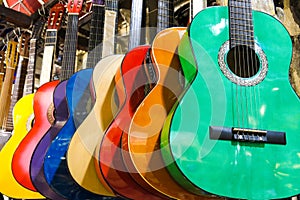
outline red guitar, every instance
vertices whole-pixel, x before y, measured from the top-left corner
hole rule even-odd
[[[33,185],[32,180],[30,176],[30,165],[31,157],[35,149],[39,142],[46,132],[50,127],[54,120],[53,114],[54,108],[51,100],[53,99],[53,92],[59,81],[54,81],[43,85],[37,90],[34,96],[34,101],[33,106],[34,112],[35,122],[32,128],[25,137],[19,145],[14,154],[12,162],[12,169],[15,177],[18,181],[22,185],[30,190],[37,191],[35,186]],[[65,9],[63,4],[59,3],[54,6],[51,10],[48,22],[48,29],[46,35],[46,40],[45,47],[51,45],[56,39],[57,29],[59,29],[61,24],[63,14]],[[47,197],[54,197],[47,193]],[[57,195],[55,195],[56,199],[58,199]],[[52,65],[52,62],[47,64]]]

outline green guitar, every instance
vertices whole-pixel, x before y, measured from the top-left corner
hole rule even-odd
[[[248,199],[271,199],[289,197],[300,193],[300,102],[289,81],[289,68],[292,51],[292,44],[288,33],[281,23],[271,16],[261,12],[252,11],[251,0],[228,0],[229,7],[211,7],[204,10],[195,17],[189,28],[190,42],[198,70],[195,78],[177,106],[169,116],[165,123],[161,138],[161,144],[163,156],[169,171],[173,176],[184,188],[197,193],[204,191],[226,197]]]

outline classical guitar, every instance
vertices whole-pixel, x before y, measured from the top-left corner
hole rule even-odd
[[[97,45],[93,50],[89,51],[88,58],[92,58],[93,61],[87,62],[88,66],[94,67],[90,85],[90,90],[85,90],[84,94],[77,105],[73,103],[74,123],[77,129],[72,138],[69,145],[67,155],[68,168],[72,176],[77,183],[88,190],[98,194],[104,194],[106,189],[111,196],[113,192],[103,178],[98,179],[93,161],[93,152],[100,136],[96,130],[105,130],[114,115],[114,112],[109,104],[113,93],[113,89],[112,84],[115,73],[106,68],[117,71],[117,68],[120,67],[121,60],[120,55],[110,56],[99,61],[95,67],[91,65],[94,64],[96,59],[101,57],[101,48],[103,48],[102,53],[103,56],[114,54],[115,44],[115,36],[117,29],[117,24],[118,0],[109,0],[105,2],[105,11],[103,37],[103,45]],[[71,98],[75,100],[78,98],[78,92],[81,92],[83,88],[75,88]],[[97,34],[101,34],[101,23],[98,22],[96,27],[98,27]],[[94,138],[93,143],[86,143],[88,138]],[[102,111],[100,117],[97,110],[102,109],[103,107],[106,114]],[[78,85],[83,84],[87,87],[88,85],[82,82],[85,80],[81,79]],[[101,14],[103,7],[97,6]],[[95,120],[99,121],[99,125],[95,124]],[[92,96],[96,96],[96,100],[93,100]],[[78,160],[79,155],[82,159]],[[97,30],[91,29],[92,32]],[[93,54],[98,51],[97,55]],[[102,73],[107,74],[102,76]]]
[[[0,192],[5,195],[12,198],[20,199],[24,198],[25,199],[40,199],[44,197],[40,193],[32,191],[24,187],[17,182],[13,175],[11,167],[13,156],[16,149],[20,143],[27,133],[26,131],[21,131],[17,125],[14,133],[0,152],[1,165],[0,166]],[[30,105],[22,114],[22,117],[14,115],[14,124],[26,124],[30,121],[26,121],[31,118],[30,117],[33,111],[32,108],[30,111]],[[19,110],[24,109],[24,104],[29,105],[29,103],[32,102],[33,95],[28,95],[19,100],[15,105],[14,109]],[[5,55],[14,58],[14,54],[17,51],[11,51],[12,49]],[[28,124],[28,126],[22,128],[26,129],[32,124]],[[14,50],[17,47],[15,46]],[[9,62],[6,63],[9,64]]]
[[[117,71],[120,66],[124,56],[122,55],[111,55],[102,59],[95,67],[92,78],[95,94],[95,103],[93,106],[91,111],[76,131],[72,138],[67,154],[68,163],[69,169],[72,175],[76,180],[78,182],[94,192],[100,194],[105,192],[109,194],[107,191],[112,191],[110,187],[106,182],[103,177],[99,176],[99,180],[95,170],[93,153],[95,148],[103,136],[103,132],[112,120],[116,113],[116,106],[114,102],[114,95],[115,90],[114,77]],[[81,159],[77,159],[79,155]]]
[[[281,23],[271,16],[261,12],[253,11],[250,0],[229,0],[229,7],[211,7],[199,13],[192,22],[189,31],[190,40],[198,68],[197,74],[189,89],[183,97],[170,120],[170,126],[167,132],[169,140],[170,154],[163,156],[172,160],[171,166],[182,173],[195,189],[202,189],[208,192],[232,198],[247,199],[268,199],[285,198],[299,194],[300,189],[299,178],[299,145],[297,141],[299,132],[299,124],[300,116],[298,111],[300,108],[299,99],[290,84],[288,75],[291,56],[292,44],[288,32]]]
[[[93,7],[94,12],[92,16],[92,29],[90,32],[91,35],[89,48],[93,51],[99,50],[96,52],[90,52],[89,61],[89,69],[85,69],[78,72],[71,76],[67,83],[66,97],[68,105],[68,118],[64,125],[53,140],[46,154],[47,158],[44,163],[44,170],[52,170],[55,172],[52,179],[50,184],[60,189],[55,189],[64,195],[68,194],[68,190],[75,190],[70,186],[69,188],[58,186],[66,184],[66,180],[72,184],[79,184],[73,178],[70,173],[68,168],[67,161],[62,159],[61,162],[59,159],[66,156],[70,141],[76,130],[74,120],[73,109],[78,115],[78,113],[75,109],[77,107],[84,107],[78,110],[86,108],[86,107],[89,102],[81,102],[87,98],[83,98],[85,94],[85,90],[89,91],[89,86],[90,78],[93,72],[92,68],[92,64],[97,62],[97,57],[99,60],[99,56],[93,58],[92,56],[100,53],[101,48],[97,47],[98,44],[100,47],[102,33],[97,35],[97,31],[102,31],[101,30],[93,29],[102,25],[99,21],[103,23],[104,6],[102,1],[102,5],[98,5],[94,4]],[[105,189],[105,188],[99,184],[95,186],[90,184],[92,188],[97,188],[99,192],[94,192],[94,190],[89,190],[89,187],[82,187],[80,183],[79,185],[82,189],[78,188],[78,194],[70,194],[69,198],[74,198],[72,195],[78,195],[80,196],[75,198],[91,198],[95,199],[103,197],[100,195],[110,196],[114,196],[113,192],[109,189]],[[58,163],[55,167],[53,164],[54,161]],[[65,176],[69,173],[69,179]],[[96,38],[100,38],[96,41],[95,40]],[[44,174],[50,173],[48,171]],[[49,157],[49,163],[47,162]],[[96,47],[99,49],[94,49]],[[55,169],[56,166],[58,169]],[[60,141],[64,141],[63,143]]]
[[[179,199],[195,199],[200,198],[196,195],[188,192],[181,188],[173,179],[165,168],[165,164],[161,157],[159,145],[160,132],[167,113],[169,112],[172,106],[177,100],[183,89],[184,79],[181,74],[181,65],[177,50],[179,44],[186,29],[182,27],[166,28],[172,25],[173,17],[173,2],[164,0],[159,2],[157,28],[158,33],[154,39],[151,50],[151,59],[156,72],[156,81],[158,82],[137,108],[132,118],[128,133],[124,132],[122,138],[122,147],[124,151],[129,153],[127,154],[123,153],[123,157],[129,167],[134,169],[136,172],[133,177],[145,180],[152,188],[162,193],[170,198]]]
[[[31,177],[31,172],[30,170],[33,166],[36,171],[41,168],[31,164],[31,160],[37,146],[42,138],[50,127],[54,120],[53,115],[54,108],[51,99],[53,99],[53,92],[59,81],[53,81],[43,85],[38,88],[33,98],[33,103],[34,123],[31,129],[27,133],[18,146],[14,154],[12,162],[12,168],[15,178],[25,187],[32,190],[38,191],[46,197],[51,198],[59,199],[59,196],[50,189],[48,185],[38,184],[33,184],[36,180]],[[48,24],[45,41],[45,49],[47,48],[51,40],[53,40],[52,36],[49,35],[50,29],[55,33],[57,29],[55,28],[59,28],[61,24],[63,14],[65,9],[63,4],[59,3],[52,7],[49,14],[48,20]],[[42,59],[47,59],[45,55]],[[40,185],[44,186],[41,190]],[[50,62],[49,65],[53,65]],[[41,178],[44,176],[38,176]]]
[[[54,106],[56,107],[55,122],[47,132],[41,141],[45,144],[48,148],[44,158],[44,173],[46,181],[55,192],[68,199],[98,199],[103,197],[86,190],[78,185],[73,179],[68,171],[66,159],[64,159],[69,142],[61,142],[62,133],[65,133],[69,126],[70,121],[67,120],[72,113],[68,108],[69,99],[72,88],[69,87],[73,85],[77,74],[73,74],[68,81],[61,82],[56,88],[54,92]],[[63,78],[67,74],[68,76],[74,73],[78,25],[78,15],[82,6],[83,1],[68,1],[68,26],[65,39],[62,67],[68,71],[62,74]]]
[[[131,177],[130,172],[123,161],[121,148],[120,147],[120,141],[123,131],[127,131],[131,119],[135,109],[144,98],[145,96],[145,89],[149,81],[143,70],[144,64],[144,60],[149,50],[150,46],[139,46],[129,51],[124,58],[121,67],[121,71],[122,79],[116,83],[119,96],[120,96],[120,91],[125,98],[119,105],[118,113],[105,131],[101,141],[95,150],[100,151],[98,159],[96,164],[100,165],[101,174],[109,184],[116,192],[124,197],[132,199],[160,199],[165,197],[154,190],[148,191],[149,187],[145,184],[142,185],[137,182]]]

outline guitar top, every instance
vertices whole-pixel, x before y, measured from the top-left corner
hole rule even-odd
[[[299,99],[290,85],[288,74],[291,56],[292,44],[288,32],[275,18],[260,12],[252,11],[250,2],[230,1],[230,10],[226,7],[213,7],[200,12],[191,23],[189,34],[198,69],[197,75],[190,87],[181,100],[172,117],[168,134],[171,155],[164,155],[174,162],[173,168],[181,172],[196,190],[201,189],[211,193],[232,198],[253,199],[267,199],[286,198],[300,193],[299,177],[300,173],[297,167],[299,163],[299,146],[297,142],[300,116],[296,111],[300,109]],[[242,27],[244,31],[237,31],[237,26]],[[238,14],[242,10],[245,14]],[[245,24],[246,20],[252,24]]]

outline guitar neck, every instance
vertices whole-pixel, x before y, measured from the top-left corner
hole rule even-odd
[[[1,92],[0,99],[0,125],[2,128],[4,124],[5,125],[6,120],[9,110],[11,99],[11,94],[15,68],[17,65],[19,57],[19,54],[17,50],[18,42],[13,41],[9,41],[8,46],[6,53],[6,65],[5,76]]]
[[[88,49],[87,68],[93,68],[98,62],[102,57],[102,47],[101,43],[103,42],[104,22],[105,13],[105,9],[104,5],[100,5],[94,4],[92,6],[92,16],[91,20],[90,29],[89,42]]]
[[[37,49],[36,47],[37,43],[36,39],[31,39],[30,42],[29,59],[27,67],[27,72],[25,80],[24,90],[23,92],[23,96],[30,94],[34,92],[34,85],[35,69],[36,61],[35,57]]]
[[[135,47],[139,45],[140,45],[141,35],[142,14],[143,8],[143,0],[132,0],[131,14],[130,31],[130,35],[128,47],[128,50],[130,50]]]
[[[78,23],[78,14],[76,13],[69,13],[68,16],[68,20],[66,34],[65,36],[64,49],[61,74],[60,78],[60,82],[61,81],[65,80],[71,77],[71,76],[75,71],[76,52],[77,46]]]
[[[44,55],[46,55],[47,56],[43,56],[41,71],[40,80],[40,85],[41,85],[47,82],[51,81],[51,77],[52,73],[54,58],[54,52],[56,48],[57,36],[57,30],[55,29],[48,29],[46,32],[45,42],[44,51]]]
[[[105,56],[111,55],[115,53],[116,45],[116,41],[115,37],[117,33],[118,27],[118,1],[116,0],[106,0],[105,4],[105,12],[104,27],[103,42],[103,46],[102,57],[107,57]]]
[[[251,0],[240,1],[238,0],[229,0],[228,4],[229,8],[229,15],[230,21],[229,19],[230,39],[230,47],[232,48],[236,46],[243,45],[253,48],[254,48],[254,39],[253,28],[252,15],[252,11]]]
[[[174,25],[174,5],[173,0],[159,0],[158,3],[158,10],[157,27],[157,32],[159,32],[165,29]]]
[[[1,91],[3,82],[4,74],[4,67],[5,53],[4,51],[0,51],[0,93]]]
[[[16,103],[23,95],[23,90],[25,82],[26,72],[27,67],[28,63],[28,57],[20,56],[19,60],[19,64],[17,68],[14,86],[13,89],[13,93],[11,99],[9,110],[7,116],[6,123],[5,121],[4,129],[8,131],[12,131],[13,129],[13,109]]]

